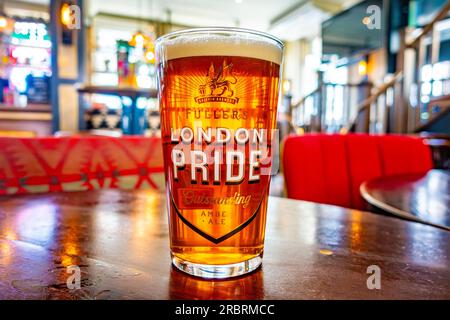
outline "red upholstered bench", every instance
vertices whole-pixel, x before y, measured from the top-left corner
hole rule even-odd
[[[309,134],[300,136],[288,136],[284,142],[283,155],[283,165],[288,197],[298,199],[359,209],[366,209],[367,205],[360,194],[359,188],[362,182],[379,176],[408,173],[417,173],[426,172],[432,168],[432,159],[429,147],[424,144],[422,139],[410,136],[398,135],[373,135],[359,134],[339,135]]]
[[[104,188],[121,188],[128,189],[151,188],[164,190],[164,172],[161,142],[160,138],[134,137],[122,137],[118,138],[81,136],[83,137],[45,138],[0,138],[0,194],[17,194],[41,192],[66,191],[80,191]]]

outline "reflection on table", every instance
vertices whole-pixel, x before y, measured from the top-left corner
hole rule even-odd
[[[100,191],[42,194],[0,197],[0,299],[378,299],[382,298],[411,299],[429,298],[450,299],[448,266],[450,262],[450,233],[433,227],[403,220],[339,207],[271,197],[269,203],[264,259],[262,268],[249,275],[229,280],[207,281],[189,276],[171,268],[169,249],[169,239],[164,193],[148,190],[127,191],[119,190],[98,190]],[[382,290],[368,290],[367,285],[367,268],[373,264],[382,269]],[[76,265],[81,269],[81,289],[71,291],[67,286],[67,266]]]

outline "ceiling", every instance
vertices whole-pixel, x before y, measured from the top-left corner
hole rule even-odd
[[[320,26],[321,21],[329,16],[330,12],[336,12],[336,7],[341,9],[358,0],[125,0],[85,0],[85,5],[88,17],[92,17],[99,13],[118,15],[148,19],[156,19],[188,26],[236,26],[264,31],[268,31],[285,40],[293,40],[314,35],[318,32],[318,28],[312,28],[311,25]],[[24,2],[42,4],[48,4],[51,0],[18,0]]]
[[[172,22],[179,24],[190,26],[237,26],[262,30],[267,30],[272,19],[276,16],[294,6],[302,0],[210,0],[127,0],[127,6],[126,15],[131,16],[145,18],[155,18],[165,20],[170,16]],[[89,15],[92,16],[100,12],[104,13],[125,14],[123,9],[124,5],[123,0],[108,0],[108,5],[104,6],[104,0],[88,0],[89,11]]]

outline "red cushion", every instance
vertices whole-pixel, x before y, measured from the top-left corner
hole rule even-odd
[[[297,165],[303,168],[303,170],[295,172],[295,175],[291,176],[292,179],[286,179],[286,183],[288,187],[288,197],[297,199],[302,198],[311,201],[317,201],[322,198],[325,188],[321,174],[321,172],[317,169],[321,167],[321,156],[319,140],[311,136],[303,139],[301,145],[294,139],[286,139],[284,146],[284,154],[286,159],[293,159],[293,161],[283,165],[286,166]],[[309,181],[310,185],[298,183],[296,180],[305,181]]]
[[[377,136],[363,135],[347,135],[345,136],[347,147],[347,160],[349,165],[346,174],[349,176],[351,193],[351,201],[346,207],[361,209],[365,208],[366,204],[360,195],[359,188],[361,184],[365,181],[382,175],[381,160],[378,145]]]
[[[359,187],[364,181],[384,175],[407,173],[425,172],[432,168],[432,162],[430,150],[419,138],[409,136],[391,135],[371,135],[361,134],[339,135],[309,134],[300,136],[290,136],[286,139],[284,144],[283,165],[288,197],[298,199],[342,206],[351,208],[366,209],[366,204],[359,193]]]

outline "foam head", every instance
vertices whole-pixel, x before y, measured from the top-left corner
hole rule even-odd
[[[199,28],[171,33],[158,39],[156,47],[157,57],[159,61],[186,57],[199,56],[237,56],[255,58],[281,64],[282,59],[283,45],[281,41],[268,35],[242,29],[233,29],[219,28],[203,29]]]

